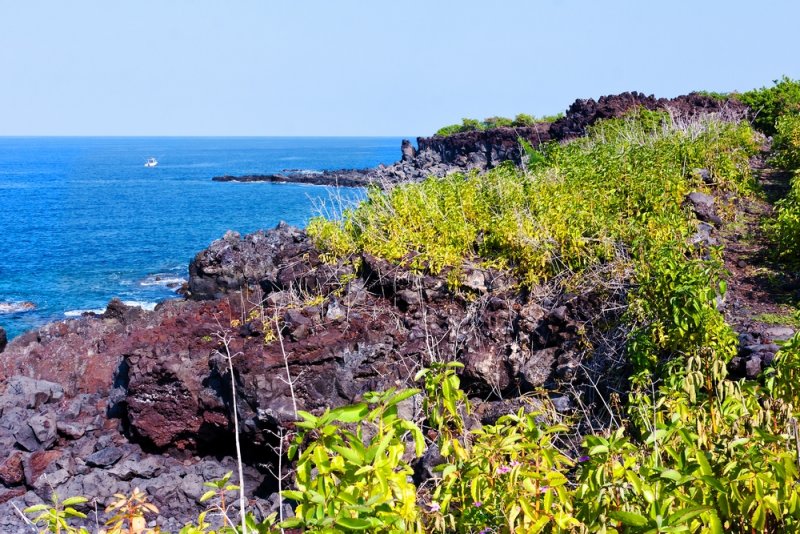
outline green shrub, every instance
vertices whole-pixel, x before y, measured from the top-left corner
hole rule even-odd
[[[512,126],[519,127],[531,126],[536,123],[536,119],[532,116],[524,113],[519,113],[521,114],[517,114],[512,122]]]
[[[513,125],[514,121],[511,119],[504,117],[491,117],[484,119],[483,124],[485,129],[489,129],[503,127],[509,127]]]
[[[333,532],[339,530],[367,530],[371,532],[416,532],[421,529],[416,504],[416,488],[409,480],[412,471],[404,456],[406,448],[403,437],[410,433],[417,456],[422,454],[424,441],[421,431],[411,422],[398,417],[396,405],[419,392],[415,390],[389,391],[382,393],[364,394],[364,402],[327,411],[318,418],[307,412],[297,412],[304,420],[296,424],[300,431],[289,451],[289,458],[297,457],[295,489],[284,491],[283,495],[297,502],[296,517],[282,522],[281,528],[302,528],[304,532]]]
[[[766,223],[765,228],[769,236],[775,245],[774,252],[777,259],[791,266],[800,265],[800,171],[796,171],[791,181],[790,190],[787,195],[775,204],[775,217]]]
[[[444,137],[463,132],[484,130],[486,127],[484,123],[475,119],[464,118],[461,125],[457,124],[443,127],[438,130],[434,135]]]
[[[800,113],[800,81],[783,76],[780,80],[774,80],[774,86],[749,91],[738,95],[738,99],[751,109],[753,125],[768,136],[776,133],[776,123],[781,116],[788,113]]]
[[[772,159],[773,163],[784,169],[795,170],[800,170],[800,114],[788,114],[782,116],[777,120],[776,127],[776,131],[773,141],[772,150],[774,155]]]

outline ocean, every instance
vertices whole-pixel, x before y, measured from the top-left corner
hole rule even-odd
[[[213,176],[370,167],[399,160],[401,138],[0,138],[0,324],[12,337],[46,322],[76,316],[88,310],[101,312],[113,296],[149,309],[165,299],[178,297],[174,290],[187,279],[190,258],[231,229],[243,234],[272,227],[281,221],[301,226],[323,209],[335,214],[341,204],[362,198],[363,190],[291,184],[211,182]],[[12,312],[26,301],[35,304],[35,309]],[[149,169],[143,165],[150,156],[158,159],[159,165]]]

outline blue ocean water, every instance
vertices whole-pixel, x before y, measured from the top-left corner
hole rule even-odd
[[[303,226],[317,211],[320,200],[328,205],[359,198],[362,190],[288,184],[211,182],[212,176],[279,172],[287,169],[316,170],[369,167],[399,160],[401,138],[0,138],[0,303],[31,301],[37,306],[33,311],[0,314],[0,324],[12,337],[45,322],[79,314],[83,310],[102,310],[112,297],[154,305],[157,301],[176,296],[173,287],[187,278],[189,259],[230,228],[243,233],[274,227],[280,220]],[[156,157],[160,164],[154,168],[143,167],[148,157]]]

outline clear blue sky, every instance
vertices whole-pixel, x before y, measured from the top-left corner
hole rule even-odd
[[[704,0],[666,2],[581,0],[440,1],[194,0],[0,0],[0,135],[426,135],[463,117],[557,113],[577,99],[630,90],[670,97],[697,89],[728,91],[767,85],[783,74],[800,79],[800,45],[797,40],[800,4],[795,0],[753,2]]]

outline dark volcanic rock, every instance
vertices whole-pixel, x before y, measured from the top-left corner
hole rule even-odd
[[[6,332],[1,326],[0,329],[0,353],[4,350],[6,346],[8,341]]]
[[[506,162],[521,165],[524,153],[520,142],[520,138],[537,147],[550,141],[561,141],[585,135],[588,127],[603,119],[620,117],[634,108],[641,107],[651,110],[665,110],[680,118],[691,118],[704,113],[726,113],[732,116],[744,116],[747,108],[735,99],[719,99],[695,93],[670,99],[658,98],[635,92],[604,96],[597,99],[577,100],[569,107],[564,117],[552,123],[539,123],[525,127],[505,127],[463,132],[447,136],[417,137],[417,149],[407,140],[403,140],[401,146],[401,160],[391,165],[380,165],[372,169],[327,171],[315,173],[299,172],[287,172],[283,174],[215,177],[213,181],[259,182],[257,181],[308,183],[321,185],[364,186],[371,184],[384,185],[407,181],[419,181],[432,176],[441,177],[454,172],[476,171],[482,172]]]
[[[287,288],[299,278],[294,273],[308,274],[311,268],[319,266],[318,254],[305,233],[297,228],[281,223],[274,229],[266,232],[262,231],[242,237],[237,232],[227,232],[223,238],[212,243],[209,248],[197,254],[189,265],[189,293],[192,299],[210,299],[220,297],[226,292],[240,289],[254,290],[260,287],[266,292]]]
[[[564,117],[553,123],[550,132],[553,139],[562,140],[581,136],[586,133],[587,128],[600,120],[619,117],[638,106],[650,110],[667,110],[675,116],[683,118],[691,118],[703,113],[727,112],[743,116],[747,107],[734,99],[719,99],[695,93],[681,96],[672,99],[656,98],[652,95],[647,96],[637,92],[626,92],[619,94],[600,97],[597,101],[578,99],[568,109]]]

